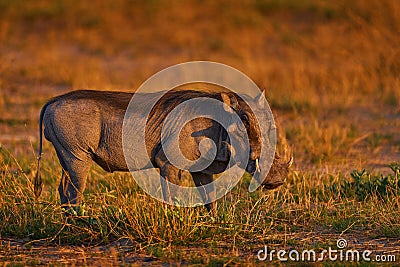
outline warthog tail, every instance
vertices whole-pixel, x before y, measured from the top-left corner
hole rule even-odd
[[[34,193],[37,200],[40,196],[42,191],[43,185],[42,178],[41,180],[40,166],[40,162],[42,155],[43,132],[43,119],[45,111],[49,104],[53,103],[56,99],[53,99],[46,103],[41,110],[40,114],[39,125],[39,148],[37,160],[37,171],[34,182]]]
[[[38,158],[37,168],[37,172],[35,177],[34,186],[34,193],[37,200],[40,197],[43,185],[40,172],[40,155]]]

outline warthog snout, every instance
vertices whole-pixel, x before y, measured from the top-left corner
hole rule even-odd
[[[257,180],[261,182],[265,189],[274,189],[278,187],[283,184],[287,177],[291,166],[293,162],[293,157],[287,162],[281,160],[279,155],[275,153],[275,157],[270,169],[270,170],[264,180],[262,182],[262,177],[260,177],[261,169],[259,159],[251,160],[248,163],[246,170],[248,172]]]

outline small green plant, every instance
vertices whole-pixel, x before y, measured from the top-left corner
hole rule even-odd
[[[346,180],[339,184],[333,184],[330,188],[333,192],[341,197],[354,197],[361,201],[365,200],[367,198],[372,196],[376,196],[383,199],[386,197],[395,195],[397,197],[400,193],[400,165],[397,163],[392,163],[388,166],[392,169],[393,173],[386,176],[382,175],[373,175],[366,171],[365,169],[361,171],[354,170],[351,174],[352,180],[350,181]]]

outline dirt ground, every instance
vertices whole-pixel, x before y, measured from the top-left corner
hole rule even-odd
[[[31,242],[24,240],[2,239],[0,251],[4,256],[0,256],[0,261],[5,265],[15,262],[25,265],[45,265],[62,266],[66,265],[71,266],[119,266],[123,265],[138,266],[183,266],[196,264],[196,260],[165,259],[149,254],[143,253],[143,247],[138,248],[141,245],[132,243],[129,239],[122,239],[111,243],[107,245],[75,246],[58,245],[53,242],[49,244],[45,242]],[[369,239],[364,237],[366,233],[361,232],[350,235],[343,235],[339,238],[344,238],[348,243],[349,248],[361,252],[367,250],[371,250],[374,255],[395,255],[397,262],[400,251],[400,240],[397,238],[383,238]],[[235,264],[246,265],[250,266],[260,262],[257,258],[257,251],[264,249],[264,244],[256,240],[253,249],[245,251],[226,251],[226,258],[221,265],[229,265],[229,258],[235,257]],[[309,231],[305,232],[298,232],[290,235],[290,237],[298,240],[303,243],[305,247],[309,244],[316,243],[323,243],[327,240],[335,240],[339,236],[319,231]],[[188,258],[187,256],[191,254],[206,255],[212,256],[214,253],[212,249],[190,247],[173,247],[165,250],[180,250],[182,258]],[[276,248],[288,251],[292,249],[300,250],[294,246],[288,245],[284,246],[280,245]],[[226,249],[223,244],[219,244],[219,249]],[[325,247],[321,247],[319,252],[330,247],[328,245]],[[270,250],[276,247],[272,244],[268,244]],[[335,244],[331,244],[332,249],[337,249]],[[371,257],[372,261],[376,262],[375,258]],[[394,266],[392,261],[389,265]],[[274,260],[276,265],[278,260]]]

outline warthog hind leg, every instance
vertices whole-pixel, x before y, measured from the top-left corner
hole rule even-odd
[[[64,208],[73,207],[78,207],[81,202],[83,198],[83,193],[85,189],[87,176],[90,169],[91,163],[91,158],[85,153],[82,157],[78,158],[66,151],[62,149],[56,148],[57,155],[63,168],[62,175],[58,190],[60,196],[61,204]]]

